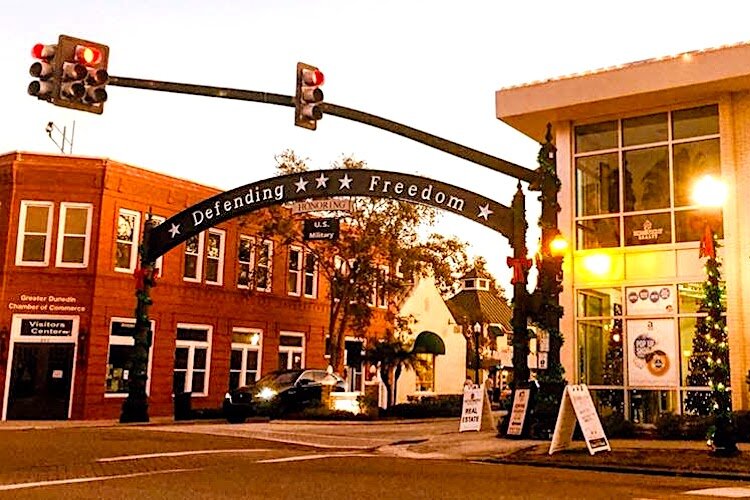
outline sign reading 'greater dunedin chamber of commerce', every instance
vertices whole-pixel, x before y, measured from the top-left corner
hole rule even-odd
[[[417,176],[391,172],[370,170],[335,169],[297,173],[256,182],[217,195],[180,212],[152,230],[148,248],[148,258],[154,260],[187,239],[226,220],[263,208],[284,203],[312,199],[348,196],[383,197],[428,205],[464,216],[501,233],[509,239],[513,238],[513,223],[511,209],[487,198],[448,184]]]

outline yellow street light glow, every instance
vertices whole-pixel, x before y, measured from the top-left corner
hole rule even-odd
[[[605,254],[591,254],[583,258],[583,265],[586,270],[592,274],[599,276],[604,276],[609,273],[611,266],[611,259],[609,255]]]
[[[722,207],[727,197],[727,187],[725,183],[709,175],[705,175],[695,183],[692,193],[692,200],[696,205],[704,207]]]
[[[560,256],[564,255],[567,250],[568,246],[568,242],[565,238],[558,234],[550,242],[550,251],[552,255],[556,256]]]

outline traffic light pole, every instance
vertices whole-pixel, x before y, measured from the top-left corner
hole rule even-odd
[[[321,103],[320,107],[325,114],[351,120],[388,131],[496,171],[530,183],[534,182],[538,176],[538,172],[442,138],[372,114],[329,103]],[[209,86],[110,76],[108,85],[131,88],[210,97],[257,102],[291,107],[295,107],[294,98],[289,95]]]

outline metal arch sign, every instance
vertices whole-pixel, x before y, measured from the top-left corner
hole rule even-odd
[[[511,209],[488,198],[454,186],[422,177],[394,172],[362,169],[335,169],[329,170],[310,171],[271,178],[242,186],[216,195],[184,210],[152,229],[149,237],[147,261],[152,261],[188,239],[226,220],[267,207],[294,201],[345,196],[381,197],[428,205],[460,215],[499,232],[511,240],[513,239],[513,215]]]

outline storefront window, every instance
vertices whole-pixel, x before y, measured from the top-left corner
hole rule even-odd
[[[434,366],[435,354],[422,353],[417,355],[417,362],[415,365],[416,379],[416,390],[431,392],[435,390],[435,379]]]
[[[105,385],[105,395],[127,395],[129,388],[130,372],[131,368],[130,363],[134,347],[135,319],[121,319],[113,318],[110,327],[109,346],[107,360],[107,375]],[[149,349],[148,364],[148,371],[150,372],[152,349]],[[146,390],[148,394],[150,385],[150,377],[148,378]],[[151,321],[151,332],[154,328],[154,323]]]
[[[576,209],[576,247],[580,249],[603,248],[700,241],[707,216],[719,238],[723,237],[721,212],[697,211],[690,197],[695,181],[703,175],[720,173],[720,150],[717,105],[702,107],[579,126],[575,127]],[[618,141],[619,133],[622,137],[621,145]],[[621,228],[624,237],[620,240]]]

